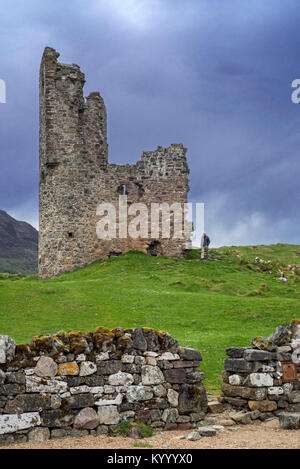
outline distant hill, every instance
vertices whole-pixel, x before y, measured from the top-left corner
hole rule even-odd
[[[38,252],[38,231],[28,223],[16,220],[4,211],[0,209],[0,272],[4,273],[15,273],[34,274],[37,272]]]

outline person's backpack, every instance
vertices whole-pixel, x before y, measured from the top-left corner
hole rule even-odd
[[[207,235],[206,237],[206,244],[208,247],[210,243],[210,239]]]

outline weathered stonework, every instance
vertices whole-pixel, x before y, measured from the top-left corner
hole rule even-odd
[[[40,178],[39,201],[40,206],[39,227],[39,279],[53,277],[89,264],[97,260],[121,254],[133,249],[152,255],[183,256],[189,245],[189,234],[182,239],[162,238],[160,233],[159,238],[151,238],[149,223],[148,238],[134,238],[129,237],[101,240],[96,236],[96,225],[101,217],[95,213],[99,203],[108,202],[115,204],[118,221],[119,211],[119,195],[126,194],[128,207],[135,202],[141,202],[147,205],[149,222],[151,203],[180,203],[182,207],[187,201],[189,172],[186,160],[186,150],[182,144],[173,144],[167,148],[158,147],[156,151],[143,153],[140,161],[133,165],[108,164],[108,153],[105,103],[98,92],[91,93],[85,100],[82,93],[85,78],[78,65],[69,65],[56,62],[59,55],[53,48],[45,47],[40,69]],[[171,219],[171,233],[173,228]]]
[[[22,431],[22,441],[43,441],[49,438],[59,438],[92,434],[102,434],[114,431],[115,425],[124,420],[143,420],[155,428],[166,429],[180,429],[183,422],[187,428],[195,428],[204,417],[207,409],[207,398],[205,388],[203,384],[204,374],[196,370],[202,359],[200,351],[179,347],[177,341],[164,331],[159,332],[148,328],[128,329],[118,328],[111,330],[99,326],[95,332],[86,333],[78,331],[60,332],[53,335],[35,336],[29,344],[16,345],[9,337],[10,353],[3,353],[3,361],[0,365],[0,445],[19,441],[19,432]],[[7,350],[8,337],[0,335],[0,343],[3,349],[0,353]],[[129,337],[123,350],[117,349],[118,343],[123,336]],[[193,383],[188,379],[189,373],[195,373]],[[156,359],[154,364],[146,363],[146,358]],[[110,351],[106,351],[108,336],[110,344]],[[75,344],[79,353],[72,353]],[[168,374],[174,370],[170,380]],[[72,358],[71,362],[67,362],[67,357]],[[58,338],[62,341],[59,347]],[[77,337],[76,345],[73,338]],[[82,352],[84,346],[87,352]]]

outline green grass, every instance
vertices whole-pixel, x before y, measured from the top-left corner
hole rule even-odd
[[[152,445],[147,443],[135,442],[134,444],[133,442],[133,447],[138,448],[153,448],[153,446]]]
[[[8,334],[19,343],[30,341],[33,335],[54,333],[61,329],[90,331],[101,325],[108,327],[150,327],[160,330],[166,330],[183,345],[200,349],[203,355],[202,368],[206,375],[205,385],[209,391],[219,393],[221,380],[220,376],[226,347],[247,345],[255,335],[268,335],[280,324],[288,324],[292,318],[299,318],[300,284],[300,269],[295,269],[293,274],[288,265],[300,263],[300,246],[279,244],[270,246],[240,247],[225,247],[212,251],[212,260],[197,261],[199,250],[191,250],[187,259],[162,258],[150,257],[134,251],[119,257],[97,262],[86,268],[49,280],[39,281],[36,276],[29,277],[0,275],[0,334]],[[279,282],[278,268],[285,271],[289,283]],[[255,256],[272,262],[261,265],[255,262]]]

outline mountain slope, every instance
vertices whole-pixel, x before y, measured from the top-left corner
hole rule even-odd
[[[32,274],[37,272],[38,246],[38,231],[29,224],[25,222],[15,220],[15,219],[2,210],[0,210],[0,272]]]

